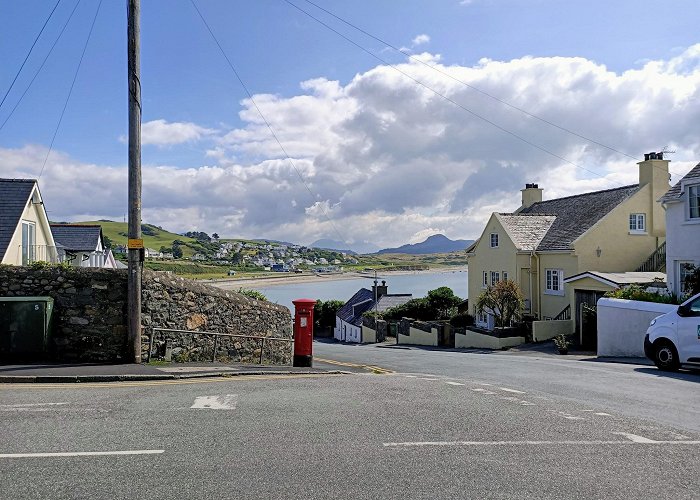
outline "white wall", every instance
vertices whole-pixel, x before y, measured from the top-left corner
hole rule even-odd
[[[645,334],[651,320],[658,316],[677,309],[676,305],[618,299],[600,298],[597,304],[597,356],[634,357],[645,357],[643,346]]]
[[[686,220],[687,203],[685,194],[681,202],[667,204],[666,211],[666,253],[666,268],[668,287],[673,293],[680,295],[680,284],[678,278],[678,262],[691,262],[700,263],[700,223],[692,222]]]

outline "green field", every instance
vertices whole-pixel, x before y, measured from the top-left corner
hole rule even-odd
[[[197,240],[173,233],[167,231],[152,225],[143,223],[143,225],[148,232],[152,232],[154,234],[143,234],[143,238],[145,247],[160,250],[161,246],[172,247],[174,240],[180,240],[187,243],[196,244]],[[78,222],[75,224],[88,225],[101,225],[104,236],[110,239],[114,245],[127,245],[127,223],[119,222],[89,221],[84,222]],[[195,252],[192,248],[182,245],[183,257],[191,257]]]

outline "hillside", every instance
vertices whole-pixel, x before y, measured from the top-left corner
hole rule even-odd
[[[395,248],[390,248],[379,250],[377,254],[428,254],[447,253],[464,250],[475,240],[452,240],[441,234],[436,234],[429,237],[424,242],[413,244],[408,244]]]
[[[179,240],[196,246],[197,240],[179,235],[149,224],[143,224],[142,229],[144,244],[147,248],[158,250],[163,246],[168,247],[172,247],[174,241]],[[110,239],[113,245],[127,245],[127,233],[128,227],[127,223],[110,221],[86,221],[84,222],[76,222],[76,224],[87,225],[92,225],[94,224],[102,226],[103,235]],[[182,246],[183,256],[188,257],[196,252],[191,248],[186,246]]]

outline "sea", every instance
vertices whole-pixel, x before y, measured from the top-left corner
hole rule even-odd
[[[363,287],[371,289],[374,278],[374,274],[359,278],[334,280],[332,276],[328,276],[327,281],[318,281],[307,283],[299,283],[268,285],[264,283],[247,285],[245,287],[258,290],[264,294],[269,301],[283,305],[293,311],[292,301],[301,298],[319,299],[324,301],[335,299],[345,301],[351,298],[353,294]],[[389,294],[401,294],[410,293],[415,298],[425,297],[428,291],[444,286],[450,287],[458,297],[467,298],[468,283],[466,270],[446,270],[433,272],[419,272],[408,274],[398,274],[388,273],[378,276],[379,283],[383,280],[387,282]]]

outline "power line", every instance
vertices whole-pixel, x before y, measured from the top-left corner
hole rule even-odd
[[[484,95],[502,104],[549,125],[570,134],[624,156],[638,161],[638,158],[550,121],[478,88],[456,77],[434,65],[424,61],[346,20],[323,7],[310,0],[303,0],[315,7],[363,34],[406,56],[411,60],[419,63],[451,79],[456,82]],[[464,110],[535,148],[540,150],[576,167],[587,171],[599,177],[604,178],[604,176],[568,160],[520,136],[477,114],[404,72],[394,65],[365,48],[310,13],[289,0],[283,0],[288,4],[346,40],[386,65],[394,69],[435,94],[455,104]],[[669,173],[680,177],[683,175],[668,171]]]
[[[311,196],[313,201],[316,201],[316,196],[307,183],[291,157],[287,152],[271,125],[259,107],[250,91],[245,84],[226,53],[196,4],[194,0],[190,0],[191,3],[223,56],[250,100],[267,127],[283,154],[293,168],[302,183]],[[325,208],[320,203],[319,205],[324,215],[344,244],[347,244]]]
[[[61,30],[41,64],[37,70],[26,88],[6,118],[0,126],[0,130],[2,130],[22,101],[46,63],[58,42],[62,36],[74,14],[81,1],[82,0],[78,0]]]
[[[55,130],[51,141],[50,146],[45,158],[38,178],[40,179],[43,174],[47,161],[51,152],[58,132],[68,104],[81,66],[86,52],[100,8],[103,0],[100,0],[94,15],[79,61],[75,71],[73,79]]]
[[[17,72],[14,77],[10,85],[5,94],[0,102],[0,108],[2,106],[20,74],[23,68],[31,54],[33,49],[36,44],[52,16],[59,4],[60,4],[61,0],[58,0],[51,11],[49,15],[45,21],[41,29],[34,40],[25,58]]]

